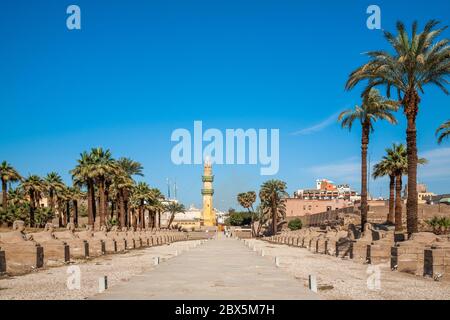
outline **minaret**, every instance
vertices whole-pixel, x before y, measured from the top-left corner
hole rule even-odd
[[[216,218],[213,206],[213,199],[214,189],[212,188],[212,184],[214,177],[212,174],[212,168],[211,163],[207,158],[204,164],[204,173],[202,177],[203,185],[203,189],[201,190],[203,199],[203,203],[202,220],[204,226],[216,226]]]

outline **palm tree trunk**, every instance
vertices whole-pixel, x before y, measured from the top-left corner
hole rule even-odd
[[[64,221],[64,226],[67,226],[67,223],[70,222],[70,200],[67,200],[66,203],[66,213]]]
[[[98,189],[99,195],[99,206],[100,222],[99,227],[104,226],[105,224],[106,217],[105,206],[105,183],[104,178],[100,178],[99,181],[99,191]]]
[[[36,206],[35,208],[36,203],[35,202],[35,198],[34,191],[30,191],[29,196],[30,194],[30,227],[34,227],[35,225],[35,221],[34,216],[35,210]]]
[[[93,226],[95,221],[95,205],[94,190],[93,181],[89,179],[87,182],[88,190],[87,189],[88,203],[88,225]]]
[[[390,175],[389,177],[390,181],[389,186],[390,193],[389,194],[389,211],[387,219],[388,222],[394,224],[395,222],[394,212],[394,208],[395,202],[394,204],[395,194],[395,177],[394,175]]]
[[[162,228],[161,227],[161,210],[158,209],[158,229]]]
[[[167,228],[168,227],[169,229],[173,221],[175,216],[175,212],[171,212],[171,214]]]
[[[118,222],[119,220],[120,227],[122,227],[126,226],[126,217],[125,204],[124,197],[122,192],[119,192],[118,196],[119,204],[119,217]]]
[[[73,218],[73,222],[76,227],[78,226],[78,202],[77,200],[73,200],[74,213]]]
[[[277,231],[277,206],[274,198],[272,201],[272,234],[275,235],[276,235]]]
[[[403,175],[399,174],[396,176],[395,187],[396,192],[395,199],[395,231],[401,231],[403,230],[402,217],[402,198],[401,194],[402,188],[402,176]]]
[[[7,200],[8,202],[7,195],[7,183],[3,178],[2,180],[2,206],[5,211],[6,211],[7,207]]]
[[[54,192],[53,188],[50,188],[49,193],[49,205],[52,212],[53,214],[55,210],[54,199]]]
[[[370,124],[366,120],[363,124],[362,128],[361,151],[361,230],[364,230],[364,227],[367,222],[368,209],[367,196],[367,152],[369,141]]]
[[[406,132],[407,138],[407,153],[408,169],[407,202],[407,208],[406,212],[407,218],[407,231],[409,235],[418,232],[418,205],[417,182],[417,153],[416,130],[416,118],[418,111],[418,105],[420,102],[420,98],[414,88],[410,88],[407,93],[406,93],[402,102],[407,119],[407,128]]]

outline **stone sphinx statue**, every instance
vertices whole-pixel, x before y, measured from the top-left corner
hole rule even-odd
[[[65,231],[53,232],[56,239],[62,240],[68,244],[70,248],[70,252],[71,258],[84,258],[89,257],[89,245],[87,241],[79,237],[75,231],[75,225],[72,223],[68,223]]]
[[[122,232],[119,231],[119,227],[118,226],[114,226],[112,227],[111,227],[110,231],[106,232],[106,237],[115,241],[116,245],[116,251],[122,252],[123,251],[127,249],[127,242],[125,236]]]
[[[25,233],[25,222],[16,219],[13,224],[13,230],[9,232],[0,233],[0,246],[5,253],[6,259],[6,271],[14,274],[18,274],[28,272],[35,268],[39,268],[43,266],[44,262],[44,252],[42,247],[35,241],[34,241],[32,236]]]
[[[0,233],[0,243],[19,243],[27,241],[33,241],[33,239],[32,235],[27,234],[23,231],[25,231],[25,224],[22,220],[17,220],[13,222],[13,224],[12,231],[10,232]]]
[[[105,249],[106,253],[114,253],[117,251],[117,247],[116,240],[112,237],[108,237],[108,235],[107,226],[104,225],[100,227],[100,230],[92,233],[94,238],[101,240],[105,243]],[[89,232],[90,230],[86,231]]]
[[[77,232],[77,236],[81,239],[88,241],[89,245],[89,255],[92,256],[99,256],[105,254],[106,250],[104,241],[101,239],[95,237],[92,225],[87,225],[84,231]]]
[[[44,228],[44,231],[31,234],[35,240],[44,248],[44,253],[45,264],[49,265],[69,262],[70,258],[70,248],[68,244],[62,240],[57,239],[54,234],[54,227],[52,223],[47,223]]]

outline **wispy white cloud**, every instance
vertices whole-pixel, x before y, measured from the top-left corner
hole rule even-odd
[[[443,179],[450,179],[450,148],[437,148],[435,149],[429,150],[419,154],[419,156],[427,159],[428,163],[424,165],[420,165],[418,169],[419,174],[419,178],[423,178]]]
[[[352,157],[345,160],[334,163],[314,166],[311,167],[307,170],[318,178],[327,178],[332,180],[338,183],[350,183],[359,182],[360,177],[361,163],[356,157]]]
[[[300,130],[295,132],[292,132],[291,135],[306,135],[318,132],[337,122],[337,118],[340,112],[337,112],[321,122],[309,127]]]

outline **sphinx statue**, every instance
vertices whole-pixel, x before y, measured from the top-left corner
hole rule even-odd
[[[44,249],[44,263],[47,265],[56,265],[61,263],[65,263],[69,262],[70,258],[70,248],[68,244],[62,240],[57,239],[54,234],[54,226],[50,222],[45,224],[44,231],[38,232],[32,234],[33,239],[41,245]]]
[[[25,233],[25,223],[19,219],[13,222],[13,228],[11,232],[0,233],[0,246],[4,252],[6,263],[6,272],[14,274],[19,274],[28,272],[36,268],[44,267],[44,252],[43,247],[39,245],[36,241],[34,241],[32,236]]]
[[[69,245],[70,249],[70,254],[71,258],[76,259],[83,259],[89,257],[89,245],[88,241],[79,237],[75,231],[75,225],[72,223],[68,223],[65,231],[60,231],[54,232],[55,239],[61,240],[65,242]]]

